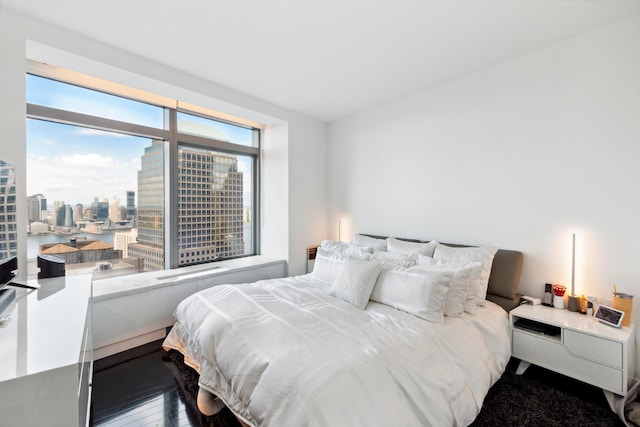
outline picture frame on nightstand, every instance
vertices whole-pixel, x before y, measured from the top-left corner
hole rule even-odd
[[[603,305],[599,305],[594,315],[594,317],[598,319],[601,322],[608,325],[619,328],[621,326],[623,319],[625,315],[624,311],[619,310],[614,308]]]

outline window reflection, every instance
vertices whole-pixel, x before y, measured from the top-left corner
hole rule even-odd
[[[0,259],[8,258],[13,256],[17,256],[17,227],[16,216],[15,179],[15,170],[14,166],[4,161],[0,160]]]

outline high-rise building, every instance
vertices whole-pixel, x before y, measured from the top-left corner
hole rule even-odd
[[[27,213],[29,222],[40,221],[44,219],[43,212],[46,211],[46,198],[42,194],[38,194],[27,197]]]
[[[241,255],[245,252],[243,221],[243,173],[238,171],[238,161],[235,156],[208,150],[180,146],[178,160],[178,264],[184,265]],[[137,243],[128,244],[128,256],[144,259],[144,271],[164,269],[164,244],[163,143],[155,140],[151,146],[146,148],[141,163],[141,168],[138,174],[138,203],[137,212],[138,232]]]
[[[1,160],[0,162],[0,256],[0,260],[17,255],[17,232],[16,209],[15,184],[15,171],[14,166]]]
[[[121,221],[120,208],[120,203],[118,199],[115,198],[110,202],[109,207],[109,219],[113,222],[117,222]]]
[[[109,218],[109,204],[108,200],[104,199],[100,200],[96,197],[93,202],[91,208],[92,215],[92,219],[99,221],[103,221]],[[91,218],[86,218],[89,219]]]
[[[164,141],[154,140],[151,146],[145,148],[145,152],[141,159],[141,168],[138,174],[138,208],[137,212],[138,230],[137,243],[130,244],[128,248],[128,257],[143,258],[144,271],[165,269],[164,244],[164,183],[163,179],[164,163],[163,157],[164,147]]]
[[[126,198],[127,202],[126,207],[126,220],[130,221],[134,219],[136,217],[135,196],[135,192],[133,191],[127,191],[126,194]]]
[[[67,227],[72,227],[74,222],[73,219],[73,212],[71,207],[72,206],[68,204],[66,205],[65,206],[65,215],[64,226]]]
[[[66,205],[64,204],[60,204],[55,210],[56,221],[55,225],[61,227],[65,226],[66,209]]]
[[[189,264],[230,257],[243,254],[245,249],[243,234],[243,173],[238,171],[238,161],[236,156],[207,150],[188,147],[180,147],[178,161],[178,257],[180,265]]]
[[[65,205],[65,201],[57,200],[53,202],[53,213],[55,217],[55,220],[54,225],[59,226],[63,226],[64,224],[64,211],[63,209]]]
[[[76,223],[82,221],[84,217],[83,218],[84,213],[84,209],[82,204],[76,204],[73,210],[73,217],[74,223]]]
[[[137,239],[138,229],[134,228],[130,230],[125,232],[116,232],[114,235],[114,249],[118,250],[122,250],[123,259],[129,257],[128,249],[130,244],[136,243]]]

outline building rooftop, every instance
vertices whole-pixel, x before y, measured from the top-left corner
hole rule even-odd
[[[42,254],[53,254],[68,253],[78,251],[79,249],[60,243],[41,251]]]

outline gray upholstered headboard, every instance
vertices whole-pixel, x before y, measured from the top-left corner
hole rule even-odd
[[[487,299],[501,306],[507,311],[509,311],[518,305],[520,296],[517,291],[523,263],[523,253],[518,251],[499,249],[494,258],[488,284]],[[469,247],[469,245],[442,243],[446,245],[457,247]],[[414,242],[427,242],[421,240],[401,238],[397,239]],[[386,238],[383,236],[368,234],[363,234],[371,237],[380,238]]]

